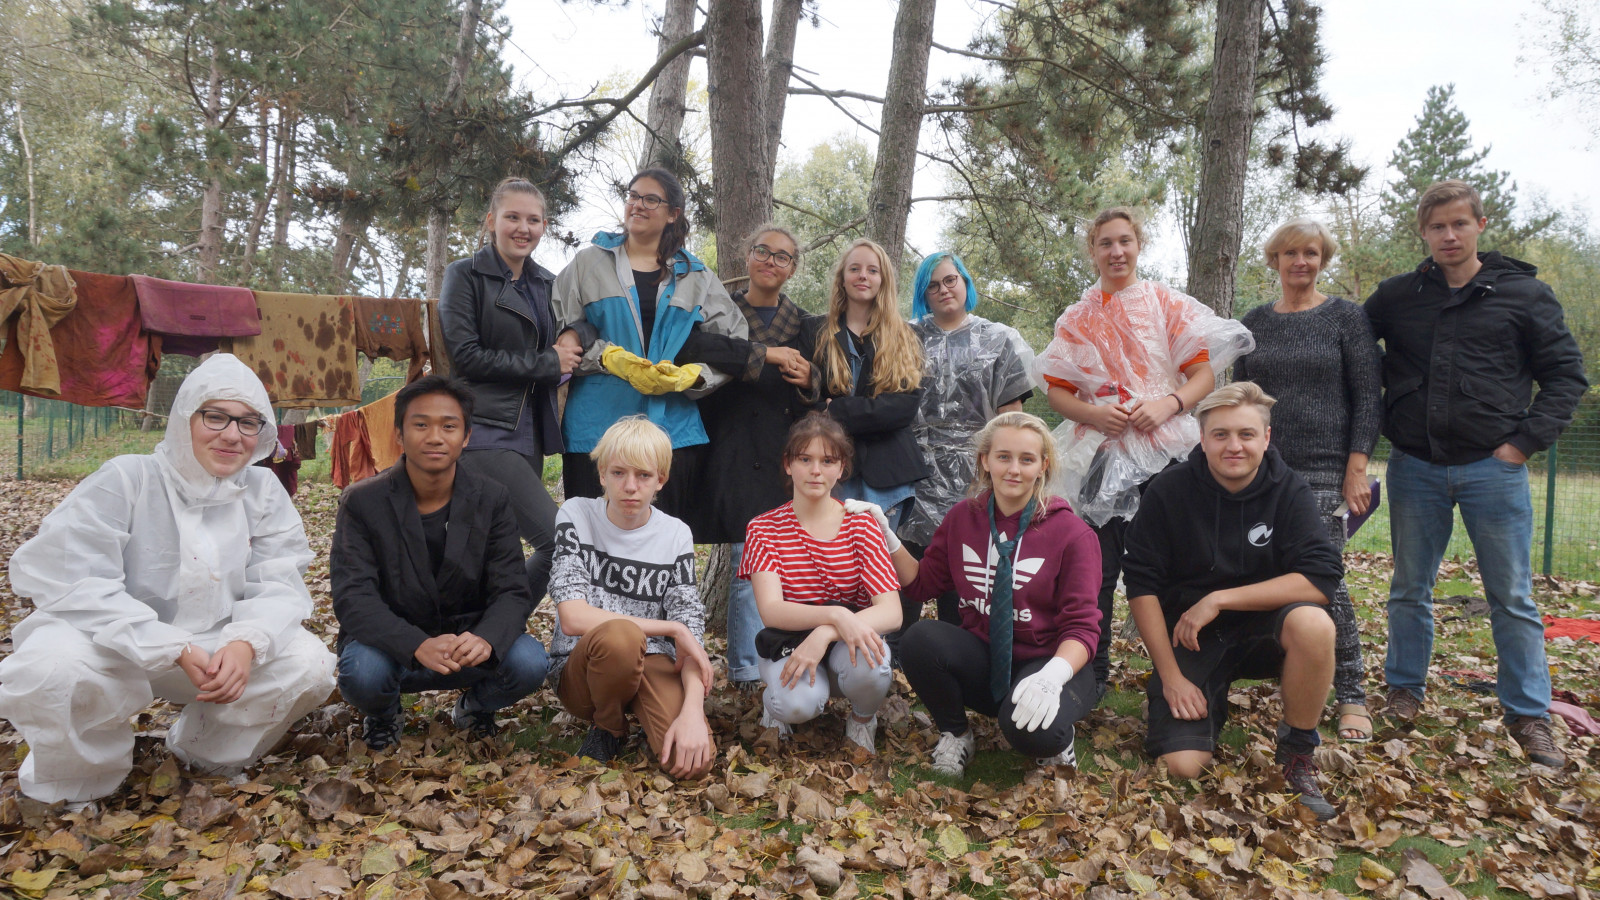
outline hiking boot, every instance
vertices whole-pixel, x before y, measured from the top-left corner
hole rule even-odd
[[[1054,766],[1066,766],[1077,767],[1077,760],[1074,742],[1069,742],[1064,750],[1053,756],[1036,759],[1036,763],[1041,767]]]
[[[941,732],[939,740],[931,754],[931,767],[934,771],[947,776],[960,778],[964,773],[964,769],[971,761],[975,752],[975,736],[970,730],[959,736],[949,732]]]
[[[1408,689],[1399,687],[1390,687],[1387,692],[1385,702],[1385,712],[1388,716],[1406,722],[1413,722],[1422,712],[1422,699]]]
[[[375,752],[385,750],[397,744],[401,738],[402,724],[398,717],[369,715],[365,717],[362,735],[362,739],[369,750]]]
[[[460,695],[452,713],[452,721],[457,728],[471,733],[474,737],[485,740],[493,740],[499,737],[500,733],[494,710],[470,709],[466,708],[467,692]]]
[[[876,755],[875,741],[878,724],[878,718],[875,714],[868,722],[858,722],[853,715],[847,717],[845,727],[845,735],[846,739],[855,743],[866,750],[870,755]]]
[[[1319,770],[1311,753],[1293,752],[1280,744],[1276,753],[1276,759],[1283,766],[1282,773],[1288,789],[1299,794],[1298,802],[1314,813],[1319,822],[1329,820],[1337,814],[1332,804],[1325,797],[1319,784]]]
[[[592,726],[576,754],[580,758],[587,757],[603,765],[608,765],[621,751],[622,739],[597,726]]]
[[[1520,716],[1512,719],[1508,725],[1511,734],[1531,762],[1553,768],[1563,768],[1567,761],[1566,755],[1555,746],[1549,720],[1533,716]]]

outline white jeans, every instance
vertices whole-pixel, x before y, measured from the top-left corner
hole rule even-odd
[[[764,701],[766,708],[776,720],[792,725],[807,722],[821,714],[830,696],[843,696],[851,702],[853,711],[858,717],[866,718],[875,715],[886,699],[894,681],[887,653],[877,666],[870,665],[864,654],[858,653],[855,666],[851,664],[849,647],[842,642],[836,642],[817,667],[815,685],[803,678],[791,688],[783,687],[780,676],[787,661],[773,661],[761,658],[758,665],[765,688]]]
[[[299,627],[283,644],[281,653],[265,663],[253,666],[243,696],[229,705],[193,701],[198,691],[177,665],[154,676],[121,655],[95,644],[87,634],[63,622],[44,622],[0,666],[0,717],[10,720],[31,749],[18,771],[20,789],[28,796],[46,803],[91,801],[115,792],[132,768],[133,730],[129,718],[147,707],[156,696],[185,706],[167,736],[168,747],[182,763],[207,774],[232,774],[253,763],[282,737],[290,725],[326,701],[334,686],[335,659],[319,639]],[[195,636],[194,645],[213,651],[220,648],[220,632]]]

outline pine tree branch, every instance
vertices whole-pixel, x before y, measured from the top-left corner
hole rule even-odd
[[[833,90],[822,89],[814,86],[808,89],[789,88],[787,93],[792,96],[821,96],[831,98],[846,98],[862,100],[868,102],[881,104],[885,101],[880,97],[843,89]],[[806,84],[812,84],[808,80]]]
[[[951,47],[933,41],[931,47],[951,54],[986,61],[1014,64],[1021,63],[1033,63],[1057,69],[1112,97],[1144,111],[1171,125],[1188,124],[1184,119],[1153,106],[1147,102],[1114,89],[1098,81],[1086,73],[1047,57],[1031,56],[1012,56],[986,53]]]

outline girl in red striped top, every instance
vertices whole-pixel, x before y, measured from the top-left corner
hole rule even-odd
[[[848,473],[852,452],[851,441],[838,423],[824,414],[812,413],[793,426],[783,459],[784,469],[793,486],[793,501],[753,519],[747,529],[745,550],[738,576],[751,581],[759,614],[767,629],[757,640],[760,673],[765,685],[762,724],[787,737],[791,727],[819,716],[830,696],[845,696],[852,704],[845,737],[874,754],[877,714],[892,685],[889,649],[882,636],[901,627],[897,577],[881,532],[870,514],[849,514],[831,494],[837,482]]]

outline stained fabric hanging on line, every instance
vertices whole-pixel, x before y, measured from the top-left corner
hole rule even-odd
[[[254,292],[247,288],[179,282],[142,275],[132,275],[138,297],[140,319],[145,330],[162,335],[163,352],[197,357],[218,349],[220,339],[261,335],[262,328]]]
[[[47,394],[23,386],[26,364],[15,321],[8,326],[6,346],[0,354],[0,389],[49,397],[84,406],[100,407],[115,406],[137,409],[145,407],[150,383],[160,366],[161,339],[142,330],[135,285],[130,277],[68,270],[79,298],[71,312],[49,329],[59,380],[59,393]]]
[[[266,385],[276,408],[293,408],[354,406],[360,403],[357,369],[354,304],[350,297],[266,292],[254,292],[261,317],[261,335],[231,340],[231,351],[253,369]]]
[[[429,356],[421,300],[398,298],[381,299],[355,296],[347,298],[355,308],[355,341],[357,349],[371,359],[384,358],[411,362],[406,377],[408,383],[421,376]]]
[[[380,472],[389,468],[397,462],[402,453],[397,432],[394,425],[395,402],[398,390],[359,409],[365,421],[370,449],[375,469]]]
[[[75,284],[65,268],[0,254],[0,322],[17,319],[6,347],[17,345],[25,359],[19,383],[29,391],[45,397],[60,397],[61,381],[57,353],[50,330],[72,311],[78,300]]]
[[[331,469],[331,478],[336,487],[343,489],[353,483],[375,475],[377,471],[373,458],[365,418],[359,410],[352,410],[322,421],[331,424],[333,432],[330,443]]]

